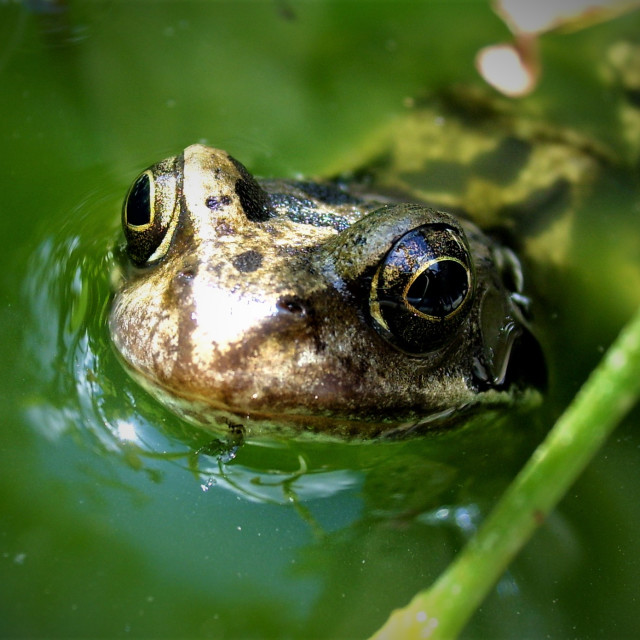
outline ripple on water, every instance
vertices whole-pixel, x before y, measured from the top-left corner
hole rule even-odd
[[[178,465],[196,478],[205,493],[214,487],[232,491],[248,500],[281,504],[324,497],[361,484],[361,474],[356,470],[328,468],[323,464],[311,469],[307,454],[302,454],[295,443],[277,441],[255,445],[245,444],[240,452],[232,443],[222,442],[210,434],[186,424],[162,407],[128,377],[118,361],[108,336],[108,317],[115,260],[118,221],[115,215],[112,224],[104,225],[104,210],[115,210],[113,202],[97,197],[80,204],[60,228],[46,231],[30,259],[23,291],[29,311],[25,355],[32,371],[34,392],[23,412],[29,423],[43,437],[53,440],[68,436],[101,455],[116,455],[127,465],[148,470],[154,478],[158,478],[157,470],[168,464]]]

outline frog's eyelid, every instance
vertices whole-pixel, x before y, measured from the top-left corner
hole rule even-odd
[[[167,254],[175,233],[179,217],[179,211],[180,205],[179,200],[177,197],[170,220],[169,224],[163,235],[162,239],[156,250],[150,255],[146,262],[148,263],[152,263],[163,258]]]
[[[370,291],[370,312],[373,319],[380,327],[386,331],[390,331],[389,327],[382,314],[380,298],[379,298],[378,293],[380,289],[379,284],[379,278],[380,268],[375,273],[372,280]]]

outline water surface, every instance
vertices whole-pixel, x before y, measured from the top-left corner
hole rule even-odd
[[[366,637],[419,589],[430,584],[470,536],[640,300],[640,240],[637,180],[625,165],[607,174],[602,187],[580,208],[565,268],[540,301],[539,329],[549,353],[552,381],[545,403],[536,411],[486,418],[473,429],[414,441],[360,444],[269,442],[221,451],[206,434],[185,426],[139,389],[122,370],[109,344],[106,325],[110,292],[111,251],[117,241],[121,198],[140,169],[199,140],[227,149],[260,175],[319,175],[355,165],[365,155],[373,133],[401,112],[408,97],[449,82],[477,82],[471,61],[477,48],[508,36],[484,3],[466,3],[467,20],[440,3],[239,3],[69,3],[68,11],[46,13],[17,4],[0,4],[0,121],[3,237],[0,326],[2,330],[0,407],[3,429],[0,451],[0,633],[5,637]],[[631,637],[640,624],[635,598],[639,586],[638,412],[628,419],[498,585],[465,632],[468,637]],[[576,34],[550,37],[542,49],[550,62],[540,94],[559,122],[570,120],[595,134],[615,131],[611,103],[588,71],[608,42],[639,27],[635,17]]]

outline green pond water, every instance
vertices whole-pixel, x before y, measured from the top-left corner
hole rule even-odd
[[[4,245],[0,258],[0,375],[0,637],[365,638],[442,571],[469,538],[640,301],[640,201],[637,164],[625,161],[605,173],[598,188],[579,209],[564,269],[545,289],[537,319],[548,355],[552,383],[540,409],[485,417],[470,429],[402,442],[347,443],[267,441],[220,453],[208,435],[185,426],[139,389],[119,366],[107,337],[111,250],[118,237],[121,199],[140,169],[199,140],[228,150],[259,176],[322,175],[353,166],[365,154],[373,135],[404,110],[406,98],[453,83],[480,83],[471,64],[478,48],[509,37],[485,2],[72,2],[59,12],[44,11],[46,3],[0,2],[0,205]],[[635,410],[507,572],[466,628],[463,637],[611,638],[636,636],[640,623],[640,502],[640,413]],[[624,157],[614,98],[599,82],[597,68],[607,47],[618,38],[638,38],[640,19],[634,15],[576,33],[548,35],[541,46],[546,69],[539,91],[528,101],[560,125],[567,124],[603,140]]]

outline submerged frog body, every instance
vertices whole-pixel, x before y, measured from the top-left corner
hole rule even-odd
[[[281,180],[256,180],[241,164],[224,151],[193,144],[180,155],[158,163],[140,175],[129,191],[122,214],[129,263],[113,303],[109,324],[114,345],[133,376],[154,395],[181,416],[219,431],[240,430],[248,437],[282,429],[355,437],[401,434],[448,425],[470,409],[509,402],[544,382],[544,367],[540,350],[525,321],[527,301],[522,291],[522,273],[516,256],[467,220],[433,208],[418,199],[373,195],[363,187]]]

